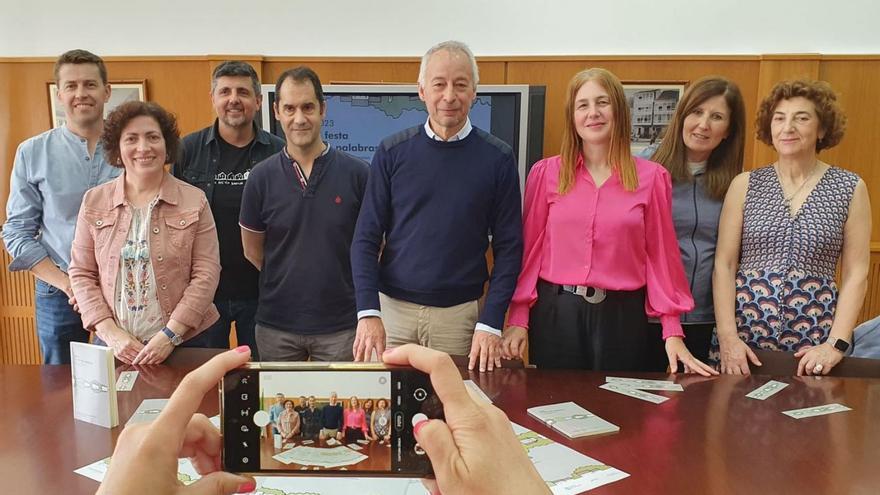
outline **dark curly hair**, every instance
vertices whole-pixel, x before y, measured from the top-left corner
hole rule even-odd
[[[801,96],[814,104],[821,128],[824,132],[824,136],[816,142],[816,152],[834,147],[841,141],[845,133],[847,118],[843,111],[838,104],[837,95],[828,83],[823,81],[803,80],[792,80],[777,83],[766,98],[760,104],[756,119],[757,139],[772,147],[771,123],[775,109],[781,101]]]
[[[157,104],[151,102],[131,101],[122,104],[111,112],[105,122],[101,141],[108,163],[117,167],[122,167],[119,143],[124,129],[130,121],[137,117],[146,116],[153,118],[158,124],[164,138],[166,151],[165,164],[172,163],[178,155],[180,144],[180,135],[176,119],[173,115]]]

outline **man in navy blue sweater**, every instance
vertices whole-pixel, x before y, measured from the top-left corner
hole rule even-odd
[[[451,354],[470,355],[470,370],[478,363],[481,371],[500,366],[501,329],[521,265],[522,249],[520,189],[515,157],[510,147],[490,134],[472,126],[467,115],[476,96],[478,69],[472,53],[464,43],[449,41],[433,46],[422,59],[419,76],[419,97],[427,104],[428,122],[385,138],[374,155],[367,187],[351,248],[352,268],[359,319],[353,351],[356,360],[369,360],[373,351],[413,342]],[[485,254],[491,240],[494,262],[487,296],[482,309],[478,303],[489,275]]]

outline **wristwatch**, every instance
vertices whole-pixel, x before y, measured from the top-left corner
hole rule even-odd
[[[173,346],[179,346],[183,342],[181,337],[171,330],[166,326],[161,331],[168,337],[170,341]]]
[[[829,342],[835,350],[845,354],[850,348],[850,343],[842,339],[838,338],[828,338]]]

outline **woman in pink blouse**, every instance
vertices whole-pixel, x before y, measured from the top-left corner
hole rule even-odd
[[[366,415],[364,410],[361,406],[359,400],[356,396],[352,396],[349,401],[349,406],[343,412],[343,427],[345,442],[350,443],[360,440],[366,440],[369,436],[369,432],[366,420]]]
[[[198,334],[220,317],[212,301],[220,273],[218,241],[214,222],[204,192],[169,175],[164,168],[176,156],[180,141],[176,121],[172,115],[154,103],[128,102],[113,110],[105,123],[102,143],[109,162],[126,170],[118,178],[86,192],[78,217],[71,253],[70,280],[85,328],[96,333],[95,341],[110,346],[120,361],[133,364],[157,364],[163,362],[176,346]]]
[[[693,302],[683,270],[671,216],[671,181],[667,170],[655,163],[631,156],[629,145],[630,115],[622,86],[616,76],[604,69],[594,68],[577,73],[569,84],[561,155],[538,161],[530,171],[525,192],[523,266],[510,307],[503,345],[505,358],[521,357],[528,338],[530,361],[540,367],[628,371],[645,369],[649,335],[648,316],[660,319],[671,370],[675,372],[680,359],[687,370],[707,375],[715,371],[693,357],[685,346],[679,315],[692,309]]]

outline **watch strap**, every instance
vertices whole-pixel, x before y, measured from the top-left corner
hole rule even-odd
[[[179,346],[182,342],[182,338],[166,326],[161,330],[169,339],[174,346]]]

